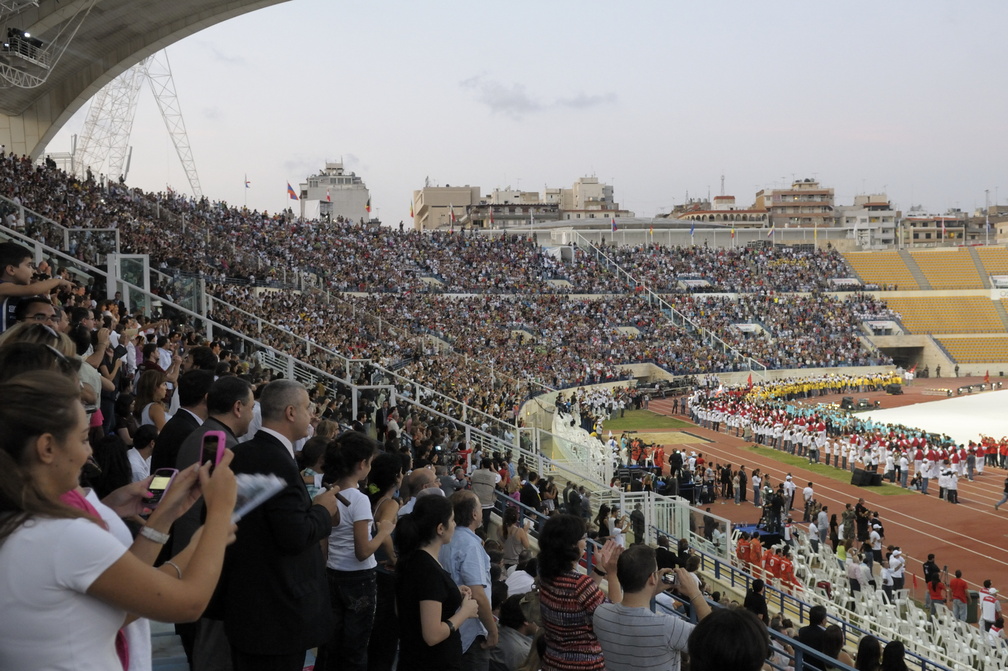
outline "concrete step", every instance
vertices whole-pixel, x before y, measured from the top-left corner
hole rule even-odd
[[[932,288],[928,280],[907,250],[903,249],[899,250],[899,254],[902,259],[921,289],[926,290],[931,290]]]
[[[988,272],[985,268],[977,252],[975,247],[971,246],[967,248],[983,284],[983,288],[987,289],[991,288],[990,278]]]

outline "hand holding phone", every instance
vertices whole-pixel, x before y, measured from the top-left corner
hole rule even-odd
[[[150,496],[144,497],[143,502],[146,507],[152,509],[156,508],[162,499],[178,473],[177,469],[166,468],[156,470],[149,486]]]
[[[226,434],[222,431],[208,431],[203,435],[201,450],[200,465],[210,462],[210,473],[212,474],[215,467],[220,463],[223,458],[226,444]]]

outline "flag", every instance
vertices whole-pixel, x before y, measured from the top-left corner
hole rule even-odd
[[[328,202],[331,202],[331,198],[330,191],[327,187],[326,197],[326,201]]]
[[[369,195],[367,202],[365,206],[365,210],[369,215],[371,211],[371,199]]]
[[[454,213],[454,210],[453,205],[450,204],[450,223],[453,224],[456,222],[456,217]]]
[[[494,222],[492,204],[489,208],[489,223],[491,227],[493,226]]]
[[[990,382],[989,369],[985,372],[984,381],[985,384],[989,384]]]
[[[734,224],[731,229],[731,239],[734,240],[735,238],[735,229]]]
[[[767,237],[770,238],[774,235],[775,228],[775,224],[772,223],[767,233]]]
[[[946,228],[944,219],[943,218],[941,224],[942,239],[946,238]]]
[[[611,229],[613,232],[617,231],[617,226],[616,221],[614,215],[611,219]]]
[[[691,239],[694,235],[695,231],[695,222],[693,223],[691,223],[690,233]]]
[[[750,390],[753,386],[753,382],[751,372],[748,376],[747,381],[747,386]]]
[[[916,362],[908,371],[910,373],[914,373],[918,365]]]
[[[649,230],[650,235],[653,237],[654,230],[652,225]]]
[[[245,188],[248,189],[250,188],[250,182],[247,177],[247,173],[245,176]]]
[[[415,218],[414,210],[412,201],[411,200],[410,209],[410,218]]]
[[[287,184],[287,192],[290,199],[297,201],[298,197],[295,191],[289,182]]]

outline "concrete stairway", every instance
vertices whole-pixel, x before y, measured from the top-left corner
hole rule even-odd
[[[980,277],[984,288],[987,289],[991,288],[990,278],[988,272],[984,266],[983,263],[974,247],[971,246],[967,248]]]
[[[928,280],[908,251],[904,249],[898,251],[901,258],[919,286],[923,290],[931,290],[932,288]]]

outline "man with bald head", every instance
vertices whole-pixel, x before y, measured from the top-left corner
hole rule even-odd
[[[423,495],[437,495],[444,496],[444,492],[438,485],[438,478],[433,468],[427,467],[424,467],[415,469],[409,473],[406,479],[410,494],[410,498],[400,509],[398,513],[400,517],[405,515],[411,513],[416,502],[417,497]]]
[[[260,397],[262,427],[250,441],[237,445],[231,466],[236,474],[274,474],[286,482],[285,488],[243,518],[238,524],[237,541],[227,549],[221,583],[224,621],[235,671],[301,671],[307,650],[326,642],[332,628],[329,593],[320,541],[329,537],[337,513],[336,488],[329,489],[310,499],[295,460],[293,443],[308,435],[313,408],[306,389],[298,381],[277,380],[266,386]]]

